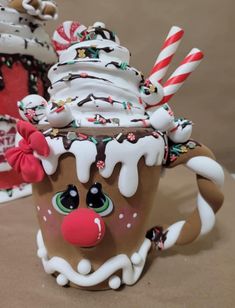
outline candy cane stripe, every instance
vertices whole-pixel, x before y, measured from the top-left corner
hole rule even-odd
[[[164,68],[169,65],[173,57],[173,55],[170,56],[164,59],[158,63],[157,63],[156,67],[155,65],[152,70],[150,75],[152,75],[158,71],[162,70]]]
[[[165,49],[168,46],[175,43],[176,42],[181,40],[184,34],[184,30],[181,29],[180,31],[175,33],[175,34],[166,39],[166,40],[163,45],[161,50]],[[172,28],[176,28],[180,29],[181,28],[176,27],[172,27]]]
[[[57,28],[58,29],[54,32],[53,39],[53,43],[57,52],[60,53],[64,50],[70,47],[72,43],[80,42],[83,38],[84,33],[83,33],[86,29],[86,27],[78,22],[67,21]]]
[[[180,43],[183,36],[184,32],[183,30],[177,27],[172,27],[161,49],[161,51],[152,69],[150,74],[149,79],[152,83],[157,82],[161,82],[166,73],[170,63]]]
[[[165,83],[164,87],[167,87],[169,85],[176,84],[184,82],[191,73],[190,72],[188,73],[183,74],[176,76],[175,76],[171,78]]]

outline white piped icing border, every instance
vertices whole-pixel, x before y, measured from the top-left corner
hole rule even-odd
[[[41,231],[40,229],[37,235],[38,256],[42,261],[45,272],[52,275],[55,271],[59,273],[56,280],[59,285],[64,286],[70,282],[71,282],[80,287],[89,287],[98,285],[108,279],[109,287],[113,289],[118,289],[123,284],[132,285],[137,282],[141,275],[147,258],[148,253],[151,247],[151,241],[147,239],[144,240],[138,252],[135,252],[130,259],[127,255],[123,254],[118,255],[108,260],[94,272],[90,273],[92,266],[91,261],[84,259],[79,262],[77,268],[78,272],[75,271],[67,261],[60,257],[56,257],[48,258],[46,247],[45,247]],[[119,270],[122,270],[122,277],[120,278],[113,274]]]

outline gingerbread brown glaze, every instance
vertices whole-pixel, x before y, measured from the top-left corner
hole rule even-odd
[[[27,13],[27,11],[23,6],[22,4],[23,0],[12,0],[11,2],[10,0],[9,7],[16,9],[18,12],[23,13]],[[34,8],[36,10],[38,10],[40,6],[40,1],[36,0],[31,0],[28,4]]]
[[[36,206],[41,208],[38,212],[38,217],[39,223],[48,252],[49,257],[57,256],[63,258],[68,261],[75,270],[79,261],[84,258],[90,260],[93,266],[93,270],[97,269],[106,261],[113,256],[124,253],[130,257],[143,242],[149,221],[149,217],[153,203],[155,203],[156,193],[159,179],[161,166],[147,167],[141,158],[138,167],[140,177],[140,181],[137,193],[132,198],[125,198],[120,194],[117,181],[120,169],[118,165],[109,179],[103,179],[93,164],[89,183],[83,184],[78,181],[75,169],[75,160],[72,155],[66,154],[60,159],[56,173],[51,176],[47,176],[43,182],[34,185],[33,189],[35,202]],[[106,231],[104,239],[96,247],[90,248],[80,248],[64,241],[61,232],[61,226],[64,216],[58,213],[53,207],[51,202],[55,192],[61,191],[65,189],[69,183],[76,185],[80,195],[80,208],[87,207],[86,202],[86,196],[89,189],[95,182],[102,183],[103,191],[112,199],[114,206],[114,211],[104,219],[106,226]],[[107,282],[96,286],[91,289],[99,289],[108,288]],[[48,216],[46,223],[44,219],[49,210],[53,213]],[[123,219],[118,218],[121,213],[125,215]],[[128,223],[131,223],[131,228],[126,227]],[[137,213],[137,217],[133,218],[134,213]]]
[[[42,10],[42,15],[48,15],[52,17],[53,17],[57,14],[57,10],[56,6],[49,3],[48,2]]]
[[[56,5],[52,2],[46,1],[46,3],[41,2],[43,1],[37,0],[32,0],[27,3],[27,4],[31,6],[32,8],[33,9],[39,13],[37,14],[31,14],[36,16],[34,17],[40,19],[45,19],[42,17],[47,16],[51,16],[51,18],[54,18],[57,14],[57,9]],[[29,12],[28,11],[23,5],[23,0],[13,0],[9,2],[9,7],[13,8],[18,11],[18,12],[27,14]]]

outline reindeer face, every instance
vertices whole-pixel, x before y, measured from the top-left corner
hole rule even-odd
[[[85,184],[79,182],[75,171],[74,158],[70,155],[66,155],[60,159],[59,167],[54,175],[47,177],[45,181],[34,186],[34,192],[40,225],[46,245],[50,257],[57,256],[64,258],[75,268],[80,260],[84,258],[90,260],[95,270],[110,258],[123,253],[130,257],[139,247],[143,241],[148,227],[148,214],[154,203],[155,195],[152,193],[156,190],[159,178],[160,166],[151,167],[147,167],[142,159],[139,164],[140,181],[137,192],[132,198],[126,198],[119,192],[118,185],[118,180],[119,168],[115,168],[114,172],[111,177],[105,180],[99,173],[96,168],[91,167],[91,176],[89,181]]]

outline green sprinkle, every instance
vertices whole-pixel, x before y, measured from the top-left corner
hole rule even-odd
[[[79,126],[78,122],[75,120],[74,120],[71,125],[73,128],[78,128]]]
[[[98,141],[93,137],[89,137],[89,138],[94,144],[98,144]]]
[[[126,62],[122,62],[120,66],[120,67],[122,70],[126,70],[127,69],[128,63]]]
[[[127,108],[126,102],[121,103],[123,104],[124,109],[128,109]]]
[[[102,139],[103,142],[108,142],[112,140],[112,139],[113,138],[110,137]]]
[[[23,110],[24,109],[24,105],[23,101],[20,101],[20,106]]]
[[[98,121],[95,121],[94,124],[102,124]]]

